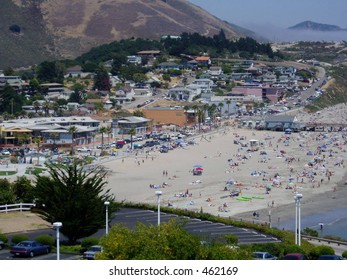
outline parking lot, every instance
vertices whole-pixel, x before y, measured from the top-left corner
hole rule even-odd
[[[281,242],[277,238],[260,233],[252,229],[241,228],[220,223],[215,223],[207,221],[203,221],[198,219],[193,219],[186,217],[178,217],[177,215],[169,214],[161,212],[160,219],[161,223],[169,221],[171,219],[178,219],[186,224],[182,227],[189,232],[197,235],[204,239],[220,239],[223,235],[232,234],[236,235],[238,238],[239,244],[266,243],[273,242]],[[136,222],[141,222],[145,224],[157,224],[158,220],[158,213],[154,211],[128,208],[122,208],[119,212],[115,213],[115,217],[111,225],[115,223],[121,223],[130,228],[135,228]]]
[[[186,217],[179,216],[162,212],[160,214],[160,222],[162,223],[167,222],[172,219],[176,219],[183,223],[183,228],[192,234],[198,235],[203,241],[221,240],[224,235],[233,234],[238,237],[238,245],[245,244],[264,243],[281,242],[280,240],[274,237],[260,233],[252,229],[241,228],[230,225],[226,225],[221,223],[217,223]],[[158,214],[156,211],[131,208],[121,208],[119,211],[114,213],[114,217],[110,224],[111,226],[120,223],[131,229],[135,229],[137,223],[140,222],[147,225],[156,225],[158,222]],[[13,257],[10,253],[8,249],[0,250],[0,260],[56,260],[57,258],[56,254],[52,253],[45,255],[36,256],[32,258]],[[51,229],[42,229],[24,233],[30,237],[33,241],[37,235],[48,234],[54,237],[55,235],[55,230]],[[60,260],[74,260],[81,259],[83,255],[64,254],[60,254]],[[101,237],[105,235],[105,229],[101,229],[92,236],[96,237]],[[62,241],[66,238],[61,234],[61,239]],[[9,238],[10,239],[12,235],[10,233]]]

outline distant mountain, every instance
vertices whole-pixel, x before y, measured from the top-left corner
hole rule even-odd
[[[0,19],[0,68],[31,65],[45,60],[65,58],[73,58],[82,54],[97,46],[118,40],[131,38],[158,39],[164,35],[179,35],[184,32],[191,33],[198,33],[205,36],[213,36],[223,29],[227,39],[235,39],[248,36],[256,35],[250,31],[225,22],[186,0],[61,0],[57,1],[49,0],[1,0]]]
[[[335,25],[323,24],[310,21],[304,21],[294,26],[287,28],[293,30],[309,31],[307,30],[316,31],[330,32],[333,31],[345,31],[347,30]]]

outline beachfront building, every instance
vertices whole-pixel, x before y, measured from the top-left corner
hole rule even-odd
[[[99,121],[88,117],[78,117],[75,116],[71,117],[38,118],[28,119],[17,119],[3,122],[1,131],[5,138],[3,138],[3,144],[12,145],[18,144],[23,134],[28,134],[29,139],[39,138],[42,145],[49,145],[54,143],[58,145],[70,145],[73,143],[77,145],[87,144],[91,143],[94,134],[98,132],[100,123]],[[73,136],[69,131],[69,128],[73,126],[76,127],[76,131]]]
[[[112,121],[112,127],[113,133],[114,135],[119,134],[129,134],[130,129],[135,129],[136,134],[143,134],[147,132],[151,126],[151,120],[146,118],[140,117],[133,116],[129,117],[126,117],[114,119]]]
[[[279,131],[283,131],[287,129],[297,130],[300,129],[300,124],[297,119],[296,116],[286,115],[270,115],[265,118],[264,123],[264,128],[267,130]]]

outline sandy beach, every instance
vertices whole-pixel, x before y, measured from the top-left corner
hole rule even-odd
[[[225,126],[212,133],[198,136],[194,138],[196,144],[174,149],[164,154],[156,150],[133,153],[123,159],[116,159],[103,164],[112,171],[108,178],[108,186],[114,194],[117,201],[129,201],[156,204],[157,200],[154,192],[159,189],[163,192],[161,204],[167,206],[205,212],[225,217],[240,218],[252,220],[254,212],[259,212],[259,221],[268,223],[270,212],[272,223],[294,219],[294,192],[303,193],[302,206],[302,216],[309,215],[313,213],[326,211],[339,207],[344,207],[347,196],[347,187],[343,186],[346,179],[345,167],[346,151],[346,135],[341,132],[305,132],[286,135],[281,132],[259,131]],[[239,144],[234,144],[235,139],[248,144],[250,139],[258,140],[261,145],[258,151],[250,152],[248,147],[243,147]],[[203,170],[202,175],[198,176],[192,174],[193,167],[199,165]],[[231,196],[234,192],[239,192],[239,196]],[[247,198],[244,200],[237,200],[241,197]]]

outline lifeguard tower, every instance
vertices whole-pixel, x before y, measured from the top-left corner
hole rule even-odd
[[[259,149],[259,140],[254,139],[251,139],[249,140],[250,148],[253,152],[254,151],[258,151]]]

